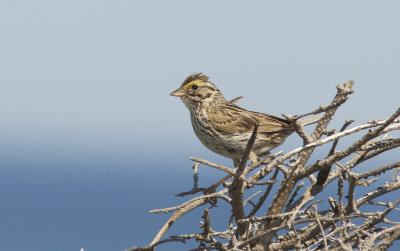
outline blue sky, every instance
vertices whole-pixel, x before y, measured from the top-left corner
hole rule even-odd
[[[335,85],[351,79],[355,80],[355,92],[339,112],[332,126],[340,126],[345,119],[355,119],[357,123],[387,117],[399,107],[400,79],[398,71],[400,62],[399,3],[395,1],[337,1],[333,2],[309,1],[254,1],[247,3],[240,1],[50,1],[2,0],[0,4],[0,165],[1,211],[0,250],[78,250],[82,247],[88,250],[119,250],[135,245],[145,245],[166,219],[166,215],[151,215],[147,213],[150,209],[171,206],[180,202],[173,194],[191,188],[191,155],[228,165],[230,160],[217,156],[203,147],[192,132],[188,112],[180,100],[169,96],[190,73],[204,71],[228,99],[244,95],[239,105],[251,110],[277,115],[304,113],[330,101],[335,93]],[[288,150],[301,144],[299,137],[291,136],[281,149]],[[398,159],[399,149],[381,157],[384,164]],[[217,179],[221,174],[203,169],[205,174],[214,174],[216,179],[204,174],[204,185]],[[200,218],[195,215],[190,219],[197,224]],[[145,225],[145,230],[137,230]]]

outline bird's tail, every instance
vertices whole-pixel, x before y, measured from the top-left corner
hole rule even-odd
[[[313,116],[315,117],[306,118],[299,121],[301,125],[302,126],[306,126],[311,124],[316,123],[323,117],[321,116]]]

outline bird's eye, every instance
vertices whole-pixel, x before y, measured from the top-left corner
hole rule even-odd
[[[193,83],[192,88],[193,90],[197,90],[198,89],[198,85],[194,84]]]

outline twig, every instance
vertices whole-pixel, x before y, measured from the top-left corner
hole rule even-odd
[[[252,195],[243,202],[243,205],[245,205],[250,202],[252,198],[253,198],[262,192],[260,191],[258,191]]]
[[[367,178],[371,176],[376,176],[387,171],[391,169],[398,168],[400,167],[400,161],[398,161],[379,168],[374,169],[360,174],[356,174],[354,175],[358,178],[356,179],[362,179]]]
[[[193,161],[209,166],[225,172],[232,175],[235,173],[233,169],[217,164],[213,163],[209,161],[198,158],[192,157],[190,159]]]
[[[261,197],[257,203],[247,217],[249,218],[254,216],[255,214],[264,203],[270,192],[274,183],[270,183],[272,184],[269,184],[265,192]],[[279,170],[280,169],[275,169],[274,174],[272,176],[270,180],[275,180],[278,174]]]
[[[285,114],[282,114],[282,116],[284,116],[293,127],[297,133],[303,140],[304,145],[311,143],[313,140],[304,130],[304,129],[299,120],[298,121],[299,117],[297,116],[293,116]]]
[[[185,239],[183,238],[176,237],[172,237],[169,239],[161,240],[147,246],[143,247],[133,247],[129,249],[125,250],[126,251],[153,251],[156,246],[166,243],[171,242],[178,242],[185,243]]]
[[[328,154],[328,157],[334,154],[336,147],[338,143],[339,138],[338,138],[336,139],[335,139],[330,150]],[[343,132],[350,124],[354,122],[354,120],[346,120],[343,126],[341,127],[340,132]]]
[[[287,210],[291,210],[288,208],[290,208],[294,207],[291,205],[294,199],[298,194],[298,191],[304,186],[304,182],[301,182],[301,183],[297,185],[292,195],[289,199],[286,206]]]
[[[319,171],[317,177],[317,181],[315,184],[315,186],[322,186],[326,181],[329,175],[331,168],[331,166],[327,166]],[[329,157],[334,154],[339,138],[335,139],[330,150],[328,154],[328,158]],[[340,130],[340,132],[342,132],[355,120],[347,120]]]
[[[150,211],[150,213],[158,213],[162,212],[164,213],[168,213],[175,210],[180,210],[196,201],[203,200],[207,200],[213,198],[220,198],[227,199],[223,195],[228,192],[228,189],[225,189],[218,192],[206,195],[199,196],[177,206],[167,208],[159,209],[155,209]]]
[[[193,187],[190,191],[184,192],[177,194],[176,195],[176,196],[181,197],[192,194],[197,194],[195,193],[201,192],[205,190],[204,188],[198,188],[198,168],[200,164],[201,163],[197,162],[193,165],[193,173],[194,171],[193,178]]]
[[[322,237],[323,237],[324,247],[324,249],[325,251],[328,250],[328,245],[325,233],[325,231],[321,223],[318,212],[317,207],[317,205],[313,205],[315,217],[316,219],[316,221],[320,229]]]
[[[244,181],[245,177],[242,177],[248,158],[255,141],[257,133],[258,128],[258,124],[255,124],[254,129],[250,138],[247,144],[246,149],[244,153],[239,166],[236,171],[234,175],[232,184],[229,188],[229,192],[232,199],[231,206],[232,204],[232,211],[238,226],[238,231],[239,235],[243,235],[248,226],[249,225],[237,222],[245,217],[244,213],[243,204],[243,197]]]

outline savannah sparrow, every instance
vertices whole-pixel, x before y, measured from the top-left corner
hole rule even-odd
[[[262,157],[268,154],[270,150],[282,144],[289,135],[294,132],[293,126],[285,119],[270,115],[246,110],[234,104],[238,100],[236,99],[230,102],[225,99],[220,91],[214,84],[210,82],[208,76],[201,73],[189,75],[179,88],[170,94],[172,96],[180,97],[189,110],[192,124],[195,133],[200,140],[207,148],[216,153],[232,159],[236,164],[241,159],[243,155],[250,137],[253,131],[255,124],[259,125],[257,136],[252,150],[258,157]],[[315,122],[316,121],[309,121],[303,125]]]

